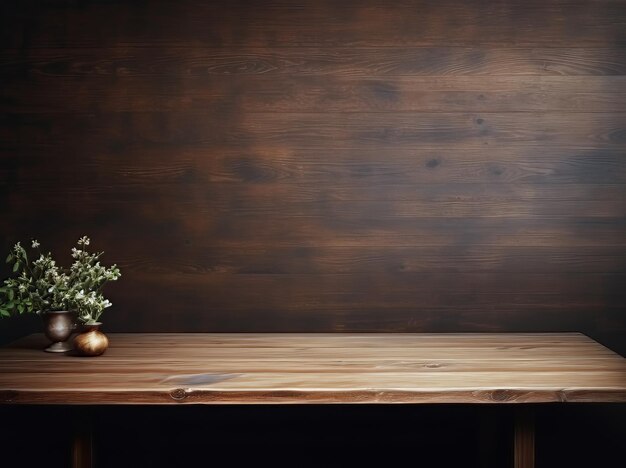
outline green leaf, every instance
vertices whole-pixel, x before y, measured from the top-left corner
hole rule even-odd
[[[24,305],[20,303],[17,307],[20,314],[22,314],[24,311]]]
[[[15,272],[19,269],[20,265],[20,262],[18,261],[14,264],[13,268],[13,272]]]
[[[0,310],[0,316],[7,317],[11,316],[10,315],[10,314],[7,310],[1,309]]]
[[[6,258],[6,263],[8,263],[13,260],[13,254],[11,253],[10,252]]]
[[[14,298],[14,291],[13,289],[9,289],[8,292],[8,296],[9,300],[13,300]]]

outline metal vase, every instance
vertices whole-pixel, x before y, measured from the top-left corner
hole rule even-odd
[[[44,335],[53,343],[44,350],[48,352],[62,353],[72,350],[72,345],[68,340],[75,328],[75,313],[68,311],[48,311],[43,314],[44,326]]]
[[[108,347],[109,343],[107,336],[99,330],[102,323],[97,322],[92,324],[84,324],[82,327],[82,331],[73,340],[74,349],[80,356],[98,356],[104,353]]]

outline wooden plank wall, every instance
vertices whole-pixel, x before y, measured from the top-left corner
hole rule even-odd
[[[109,331],[581,331],[619,346],[626,341],[626,154],[626,2],[618,0],[405,0],[141,1],[3,1],[0,60],[0,192],[3,251],[18,240],[34,236],[62,256],[80,235],[89,234],[107,262],[118,262],[125,277],[108,289],[114,305],[103,318]]]

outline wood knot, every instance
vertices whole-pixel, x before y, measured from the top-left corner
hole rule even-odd
[[[426,366],[424,367],[429,368],[438,368],[442,367],[442,364],[438,363],[429,363],[424,365]]]
[[[180,388],[177,388],[170,392],[170,397],[175,400],[179,401],[184,400],[187,396],[187,394],[184,389]]]
[[[510,390],[501,389],[499,390],[494,390],[491,394],[491,399],[495,401],[503,402],[508,401],[515,397],[515,393],[510,391]]]
[[[435,168],[440,165],[440,160],[436,158],[431,158],[426,164],[427,167],[430,168]]]

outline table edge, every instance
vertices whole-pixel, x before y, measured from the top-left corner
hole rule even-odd
[[[298,390],[294,389],[268,390],[204,390],[178,388],[171,390],[150,391],[74,391],[30,391],[0,390],[0,405],[48,404],[91,405],[125,405],[148,404],[162,405],[173,404],[349,404],[431,404],[454,403],[483,404],[554,403],[626,403],[626,389],[590,389],[532,390],[526,389],[442,390],[378,390],[374,389],[362,390]]]

